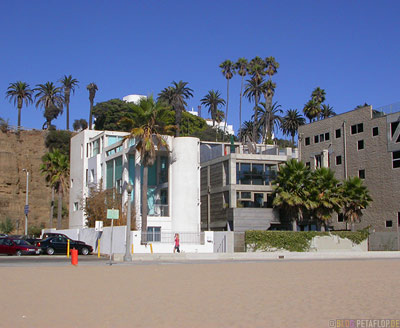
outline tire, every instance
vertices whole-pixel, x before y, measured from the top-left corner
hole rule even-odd
[[[22,254],[21,250],[18,250],[16,253],[17,256],[21,256]]]
[[[84,246],[81,250],[81,254],[84,255],[88,255],[89,253],[89,249],[85,247]]]
[[[53,255],[54,253],[54,249],[50,247],[46,249],[46,253],[49,255]]]

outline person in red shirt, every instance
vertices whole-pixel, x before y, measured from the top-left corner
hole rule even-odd
[[[177,233],[175,233],[175,235],[174,242],[175,240],[174,252],[174,254],[176,250],[179,254],[180,252],[180,248],[179,250],[180,245],[179,240],[179,234]]]

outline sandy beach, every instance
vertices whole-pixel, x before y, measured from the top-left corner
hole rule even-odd
[[[0,327],[214,327],[338,327],[329,320],[344,319],[400,319],[400,260],[349,260],[345,261],[292,261],[252,263],[169,264],[94,266],[24,267],[0,267],[1,280]]]

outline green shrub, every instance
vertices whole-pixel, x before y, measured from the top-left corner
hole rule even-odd
[[[0,232],[7,234],[11,233],[15,228],[15,223],[10,218],[6,218],[4,221],[0,222]]]
[[[317,236],[323,236],[336,235],[341,238],[350,239],[354,244],[359,244],[369,237],[368,228],[357,232],[343,231],[324,232],[310,231],[305,232],[283,231],[246,231],[245,238],[246,246],[251,247],[254,251],[259,250],[264,251],[281,250],[285,250],[293,252],[305,252],[310,250],[311,240]]]

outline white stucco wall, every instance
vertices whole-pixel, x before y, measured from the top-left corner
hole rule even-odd
[[[173,140],[171,168],[172,178],[172,186],[171,190],[172,194],[172,230],[175,232],[200,232],[200,155],[199,151],[200,143],[199,139],[190,137],[178,137]]]

